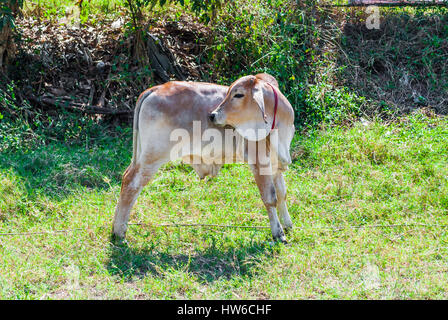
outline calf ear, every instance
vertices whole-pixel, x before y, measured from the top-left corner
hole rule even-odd
[[[269,127],[265,111],[264,94],[262,81],[255,81],[252,90],[252,98],[256,103],[251,103],[246,107],[253,108],[255,104],[258,106],[258,110],[253,110],[253,115],[251,119],[235,126],[237,132],[246,139],[250,141],[259,141],[265,138],[270,132],[270,127]]]
[[[252,90],[252,97],[257,104],[261,112],[264,122],[267,123],[267,119],[265,111],[264,96],[263,89],[259,82],[258,84],[254,85],[253,89]]]

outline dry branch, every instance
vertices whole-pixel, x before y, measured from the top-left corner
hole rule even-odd
[[[26,97],[30,102],[41,107],[46,108],[50,107],[53,108],[62,108],[87,114],[92,114],[115,115],[128,115],[133,113],[133,110],[127,109],[114,109],[106,108],[74,102],[70,100],[62,98],[56,98],[47,96],[43,96],[37,97],[31,94]]]

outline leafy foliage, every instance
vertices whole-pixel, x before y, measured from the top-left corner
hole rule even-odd
[[[368,30],[365,26],[365,14],[357,15],[347,12],[345,28],[341,38],[341,53],[338,58],[338,64],[340,68],[336,71],[339,78],[344,80],[344,85],[350,87],[354,91],[373,100],[383,100],[385,104],[401,113],[407,113],[417,108],[430,107],[440,114],[446,114],[448,110],[448,105],[445,98],[448,93],[448,65],[446,57],[448,53],[448,20],[447,9],[442,7],[430,9],[384,9],[381,13],[381,24],[379,30]]]
[[[388,118],[400,110],[407,112],[419,107],[429,106],[444,114],[444,98],[447,88],[448,66],[445,59],[447,38],[446,9],[423,10],[419,9],[390,9],[380,12],[384,17],[381,27],[385,30],[366,30],[365,25],[366,14],[361,10],[328,9],[320,2],[309,0],[299,2],[286,0],[219,1],[175,0],[113,0],[113,7],[102,0],[93,0],[82,4],[81,13],[82,21],[94,21],[101,7],[121,18],[125,16],[124,42],[131,40],[129,62],[124,61],[120,55],[119,67],[113,63],[112,70],[123,67],[126,71],[120,79],[128,87],[135,87],[131,76],[147,79],[146,84],[156,81],[148,68],[150,63],[147,51],[147,32],[157,25],[156,20],[165,20],[164,24],[177,24],[187,16],[194,24],[207,27],[207,35],[196,35],[194,41],[201,49],[195,53],[199,72],[190,75],[189,80],[208,81],[228,84],[243,75],[261,72],[268,72],[278,79],[282,91],[292,104],[296,112],[296,124],[298,128],[311,128],[323,123],[345,123],[361,115],[372,116],[379,114]],[[71,2],[66,0],[55,0],[55,7],[66,6]],[[127,104],[137,96],[126,97]],[[370,49],[373,39],[377,49]],[[180,61],[184,56],[176,56]],[[423,36],[427,33],[433,36]]]
[[[361,107],[367,104],[364,98],[348,93],[347,88],[341,88],[333,81],[334,63],[331,53],[332,48],[325,48],[328,43],[319,41],[335,23],[330,11],[321,9],[315,1],[310,0],[300,3],[278,0],[259,0],[248,3],[230,3],[224,7],[213,26],[213,45],[204,58],[212,63],[217,77],[222,84],[232,82],[242,75],[266,72],[277,78],[281,88],[296,110],[296,124],[300,127],[312,127],[323,121],[331,122],[358,115]],[[338,32],[335,27],[333,37],[338,37]]]
[[[23,0],[0,0],[0,31],[2,30],[4,26],[9,26],[12,28],[16,27],[15,26],[14,22],[15,20],[16,8],[19,8],[23,6]]]

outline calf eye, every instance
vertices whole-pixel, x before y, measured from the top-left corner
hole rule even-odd
[[[244,97],[244,94],[236,94],[235,93],[234,98],[240,98]]]

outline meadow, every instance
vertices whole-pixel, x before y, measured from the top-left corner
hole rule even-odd
[[[61,0],[7,0],[23,7],[20,16],[2,6],[1,21],[15,21],[14,33],[17,49],[5,72],[0,72],[0,299],[448,299],[448,103],[448,16],[446,7],[381,8],[380,29],[366,29],[367,14],[363,8],[330,8],[336,1],[242,0],[227,1],[101,0],[83,1]],[[188,80],[229,84],[243,75],[265,72],[273,75],[295,110],[296,133],[291,148],[293,162],[285,176],[288,191],[287,203],[295,228],[288,236],[288,245],[273,243],[267,215],[247,164],[225,165],[216,178],[200,180],[190,166],[177,162],[166,164],[141,194],[132,212],[126,242],[111,242],[112,220],[120,190],[121,176],[130,162],[132,150],[132,114],[138,94],[149,87],[177,77],[172,65]],[[155,68],[147,40],[153,39],[169,62],[164,70]]]
[[[273,244],[269,229],[192,226],[173,226],[180,224],[214,224],[236,226],[268,226],[268,218],[247,165],[226,165],[215,179],[200,180],[189,166],[181,163],[170,163],[161,169],[153,181],[144,189],[133,210],[126,242],[116,244],[110,241],[113,214],[120,188],[120,176],[131,159],[131,128],[100,128],[84,137],[50,141],[45,145],[29,143],[39,140],[39,133],[32,136],[28,130],[2,130],[2,138],[17,142],[17,146],[3,149],[0,158],[0,299],[366,299],[446,299],[448,287],[448,232],[448,119],[426,112],[416,112],[392,121],[376,119],[357,121],[345,126],[325,126],[308,132],[297,132],[292,148],[294,161],[287,173],[288,205],[295,228],[288,236],[289,245]]]

